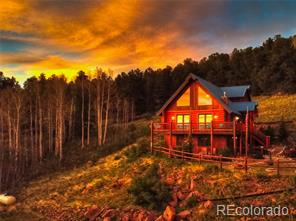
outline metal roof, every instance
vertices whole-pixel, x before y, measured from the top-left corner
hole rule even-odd
[[[225,87],[221,87],[221,89],[224,93],[225,90],[227,96],[230,97],[244,97],[246,93],[247,90],[250,89],[250,85],[243,85],[239,86],[235,86]]]
[[[233,102],[230,104],[228,104],[232,107],[231,108],[239,112],[244,112],[248,110],[250,111],[254,111],[256,109],[257,103],[255,102],[250,102],[252,101],[249,102]]]
[[[157,113],[157,115],[160,115],[169,105],[178,95],[187,85],[190,81],[198,81],[208,92],[210,94],[224,107],[224,109],[230,113],[234,113],[235,114],[240,115],[239,111],[246,111],[247,107],[250,111],[255,110],[257,104],[254,102],[233,102],[229,100],[226,104],[222,98],[225,90],[228,97],[237,97],[237,95],[239,95],[243,94],[244,97],[245,91],[251,87],[247,85],[242,86],[224,87],[218,87],[211,83],[193,74],[189,74],[188,76],[178,89],[175,92],[167,101]]]

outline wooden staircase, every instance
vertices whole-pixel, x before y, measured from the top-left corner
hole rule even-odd
[[[270,136],[267,136],[259,130],[255,128],[255,130],[251,132],[251,138],[255,140],[260,144],[266,148],[266,149],[270,147]]]

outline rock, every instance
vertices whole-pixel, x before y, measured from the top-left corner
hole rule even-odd
[[[11,205],[7,207],[6,211],[8,212],[12,212],[16,211],[17,207],[16,209],[16,205]]]
[[[183,211],[182,211],[179,213],[177,215],[178,218],[184,219],[191,215],[191,211],[189,210],[185,210]]]
[[[100,215],[100,211],[97,205],[94,205],[88,209],[85,214],[85,218],[86,217],[90,220],[88,221],[93,221]]]
[[[185,199],[185,195],[180,191],[178,191],[177,194],[178,199],[181,200]]]
[[[190,188],[190,190],[194,190],[196,188],[196,184],[194,180],[195,179],[191,179],[190,184],[189,190]]]
[[[13,196],[9,196],[2,194],[0,196],[0,204],[3,204],[8,206],[14,204],[16,202],[16,198]]]
[[[204,208],[209,209],[213,207],[213,202],[209,200],[207,201],[203,204],[203,206]]]
[[[100,216],[104,217],[102,218],[109,217],[111,216],[113,211],[115,210],[113,209],[106,209],[108,210],[104,211],[102,215]]]
[[[175,182],[174,178],[170,177],[169,176],[166,180],[166,182],[168,185],[172,185],[176,183]]]
[[[175,191],[172,195],[172,201],[169,202],[169,205],[173,207],[176,207],[178,203],[178,198],[176,193]]]
[[[156,219],[154,220],[157,221],[165,221],[164,217],[162,215],[160,216]]]
[[[128,214],[124,214],[121,219],[121,221],[130,221],[131,219],[130,220],[130,215]]]
[[[175,208],[171,206],[167,206],[163,214],[164,219],[167,221],[173,221],[175,217]]]

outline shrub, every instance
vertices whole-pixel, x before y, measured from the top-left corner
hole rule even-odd
[[[193,195],[188,199],[187,204],[187,208],[193,208],[195,205],[196,207],[196,205],[198,201],[198,199],[196,195]]]
[[[127,158],[127,161],[130,162],[134,161],[140,157],[147,153],[147,148],[143,146],[145,145],[141,143],[140,144],[134,145],[132,145],[129,149],[124,152],[124,154]]]
[[[166,205],[169,201],[171,197],[171,191],[169,187],[165,183],[161,182],[160,178],[157,172],[159,167],[157,164],[152,164],[144,176],[139,178],[135,177],[132,181],[130,186],[127,191],[132,195],[136,204],[147,208],[160,211],[163,210]]]
[[[275,131],[273,127],[269,126],[265,129],[262,129],[262,131],[266,136],[270,136],[271,142],[272,143],[274,143],[275,133]]]
[[[207,164],[209,165],[206,165],[203,171],[205,173],[214,173],[219,171],[219,167],[217,165],[211,164]]]
[[[234,155],[233,150],[232,148],[225,147],[223,148],[218,148],[217,153],[218,151],[218,155],[221,155],[225,157],[232,157]]]
[[[267,175],[263,173],[258,173],[257,172],[256,177],[259,181],[266,181],[270,180],[270,177]]]
[[[289,133],[288,135],[288,131],[286,125],[284,121],[282,121],[279,126],[278,135],[279,141],[280,141],[282,142],[287,140]]]

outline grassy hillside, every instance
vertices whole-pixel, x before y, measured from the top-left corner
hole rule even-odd
[[[285,121],[296,121],[296,95],[279,95],[275,96],[263,96],[255,97],[254,100],[258,102],[259,117],[255,120],[258,122],[274,122],[279,121],[282,119]]]
[[[278,178],[253,171],[246,175],[240,170],[235,171],[226,169],[221,172],[215,166],[183,161],[178,159],[170,159],[165,157],[146,154],[141,151],[147,143],[141,138],[136,144],[130,145],[118,152],[97,160],[96,162],[86,164],[70,171],[59,172],[42,177],[30,183],[19,191],[16,196],[18,201],[16,211],[6,214],[0,214],[0,220],[6,221],[23,220],[33,221],[38,220],[61,220],[66,221],[85,220],[85,211],[94,204],[101,208],[116,208],[116,217],[131,216],[138,210],[144,210],[136,204],[132,195],[128,193],[128,189],[133,179],[141,177],[145,174],[151,165],[155,163],[159,166],[158,173],[162,182],[169,186],[173,200],[175,192],[180,192],[184,197],[178,200],[176,211],[191,210],[191,220],[208,220],[215,217],[215,204],[220,202],[206,201],[210,199],[228,197],[285,188],[295,185],[295,180],[287,177]],[[222,203],[233,203],[241,205],[275,205],[280,204],[295,207],[296,191],[292,194],[286,193],[234,200],[227,200]],[[149,211],[155,217],[159,216],[163,211]]]
[[[87,220],[85,212],[94,205],[112,212],[115,217],[129,217],[129,220],[135,220],[135,214],[146,213],[155,218],[163,213],[163,209],[153,210],[136,204],[135,197],[128,191],[134,180],[144,176],[152,165],[159,165],[157,179],[170,188],[170,196],[167,201],[175,201],[176,212],[187,211],[191,213],[189,220],[211,220],[216,219],[216,204],[257,205],[267,206],[274,205],[282,205],[296,208],[296,191],[262,196],[238,199],[230,199],[223,201],[210,201],[215,199],[238,196],[253,193],[273,191],[279,189],[283,189],[295,186],[296,182],[295,177],[277,177],[251,169],[247,175],[241,170],[230,167],[220,171],[216,166],[191,162],[185,162],[179,159],[170,159],[164,156],[152,155],[144,151],[149,145],[149,135],[148,120],[143,119],[131,124],[134,143],[123,147],[119,147],[96,151],[92,150],[84,156],[77,156],[68,163],[71,164],[75,161],[79,163],[77,167],[62,171],[52,173],[38,178],[26,184],[12,193],[18,198],[16,208],[12,208],[10,212],[0,213],[0,221],[33,221],[42,220],[46,221],[53,220],[66,221]],[[284,113],[289,113],[284,120],[295,120],[294,105],[296,96],[276,96],[271,98],[265,97],[259,97],[255,99],[259,102],[260,116],[260,121],[274,121]],[[84,158],[90,159],[87,163]],[[148,195],[144,191],[143,196]],[[164,203],[163,208],[168,204]],[[289,109],[285,109],[286,105]]]

